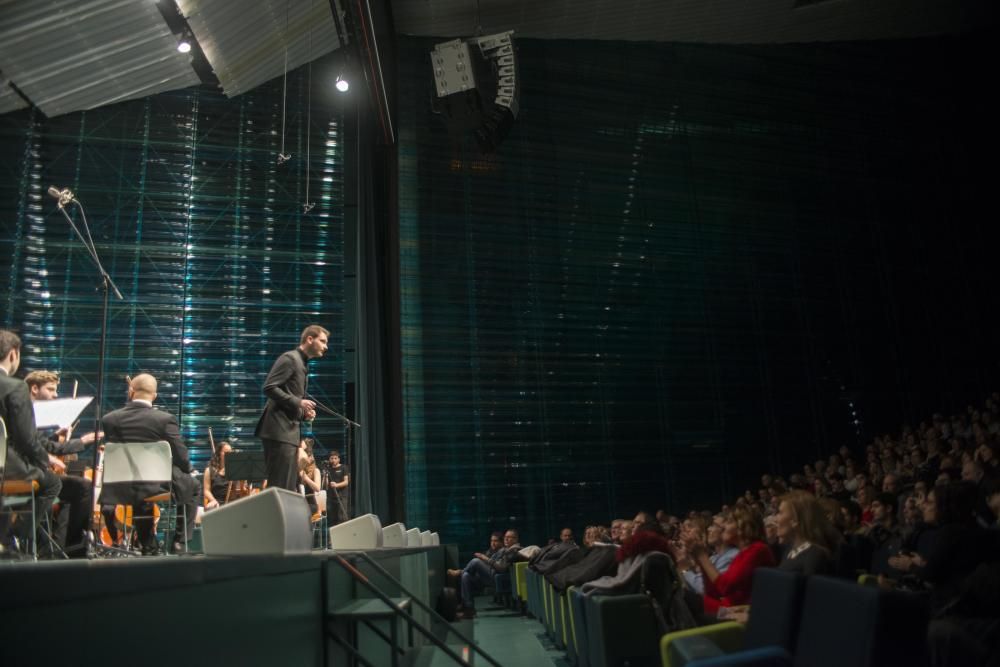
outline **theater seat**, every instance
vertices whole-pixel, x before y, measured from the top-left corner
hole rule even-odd
[[[511,599],[513,592],[513,587],[512,576],[510,572],[494,573],[494,602],[505,607],[509,607],[511,603]]]
[[[776,646],[752,649],[716,657],[693,656],[695,661],[684,663],[688,667],[721,667],[725,665],[775,665],[792,664],[797,667],[917,667],[926,664],[925,642],[928,622],[928,607],[920,597],[905,593],[883,590],[832,577],[812,576],[807,581],[802,611],[791,663],[781,663],[783,647]],[[677,654],[683,651],[675,651],[670,654],[670,667],[678,667]],[[692,647],[683,645],[684,638],[674,640],[689,654],[694,654]],[[755,603],[751,609],[751,622],[756,609]],[[755,583],[754,591],[755,601],[758,590]]]
[[[766,647],[777,647],[793,653],[798,632],[806,580],[802,575],[773,568],[759,568],[754,572],[751,612],[747,627],[737,623],[727,622],[666,634],[660,641],[661,660],[664,667],[675,667],[689,664],[692,660]],[[713,653],[712,645],[718,650]]]
[[[572,629],[578,667],[589,667],[590,663],[589,657],[591,652],[587,626],[586,611],[586,599],[576,586],[572,586],[567,591]]]
[[[752,593],[752,605],[744,642],[744,649],[750,649],[777,646],[794,653],[801,617],[799,610],[802,608],[806,585],[806,577],[797,573],[780,570],[776,568],[759,568],[754,574]]]
[[[659,663],[657,644],[660,632],[651,600],[644,594],[612,595],[611,596],[593,595],[586,596],[586,608],[585,612],[590,662],[591,667],[617,667],[627,662],[633,666]]]
[[[527,581],[528,561],[523,561],[514,564],[513,568],[514,590],[515,597],[518,600],[520,612],[524,612],[528,600],[527,585]]]
[[[739,654],[729,655],[723,657],[702,659],[689,663],[687,667],[792,667],[792,660],[787,651],[779,647],[767,647],[740,652]]]
[[[925,661],[925,641],[929,615],[926,603],[919,596],[895,591],[888,591],[834,578],[815,576],[809,579],[795,654],[795,666],[800,667],[840,667],[844,665],[855,667],[885,667],[922,665]]]

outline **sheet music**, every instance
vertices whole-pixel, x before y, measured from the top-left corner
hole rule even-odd
[[[40,429],[56,427],[63,428],[71,426],[94,398],[84,396],[82,397],[35,401],[33,405],[35,417],[36,427]]]

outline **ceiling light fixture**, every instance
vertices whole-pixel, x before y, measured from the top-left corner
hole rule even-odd
[[[349,81],[344,77],[338,74],[336,81],[335,86],[337,90],[343,93],[349,91]]]
[[[183,39],[177,43],[177,50],[181,53],[188,53],[191,51],[192,47],[191,43],[187,39]]]

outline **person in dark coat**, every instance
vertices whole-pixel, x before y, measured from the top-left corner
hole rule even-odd
[[[33,409],[27,384],[13,376],[20,366],[21,339],[12,332],[0,328],[0,416],[6,428],[6,460],[4,471],[4,480],[37,480],[39,487],[36,496],[36,525],[46,517],[61,489],[61,483],[56,473],[49,468],[51,464],[60,473],[65,472],[65,464],[49,455],[41,445],[37,434]],[[0,537],[4,534],[7,523],[0,525]]]
[[[129,402],[122,408],[109,413],[103,417],[103,427],[108,443],[144,443],[164,441],[170,444],[172,459],[172,491],[174,502],[184,507],[186,523],[177,523],[172,545],[173,553],[183,550],[187,539],[192,537],[198,502],[199,485],[191,475],[192,470],[187,448],[181,439],[176,418],[171,413],[152,407],[157,395],[157,381],[151,374],[141,374],[130,380],[128,392]],[[123,485],[104,485],[101,496],[101,504],[131,504],[135,513],[134,525],[144,554],[158,554],[159,549],[153,529],[152,506],[143,499],[166,491],[166,486],[153,483],[132,483]]]
[[[782,569],[801,573],[805,575],[820,574],[830,574],[834,572],[837,553],[841,546],[842,538],[828,519],[819,501],[809,493],[802,491],[793,491],[781,497],[777,519],[777,532],[780,540],[787,550],[779,566]]]
[[[302,331],[299,347],[281,354],[273,364],[262,389],[268,400],[254,432],[262,441],[268,478],[268,488],[280,488],[295,492],[298,484],[297,452],[301,438],[300,421],[312,421],[316,415],[316,403],[305,397],[307,392],[307,364],[310,359],[322,357],[328,347],[328,331],[318,325],[310,325]]]

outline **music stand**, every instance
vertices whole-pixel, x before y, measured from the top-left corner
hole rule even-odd
[[[263,482],[268,478],[265,461],[264,452],[260,451],[234,451],[227,453],[225,458],[226,478],[235,481]]]

